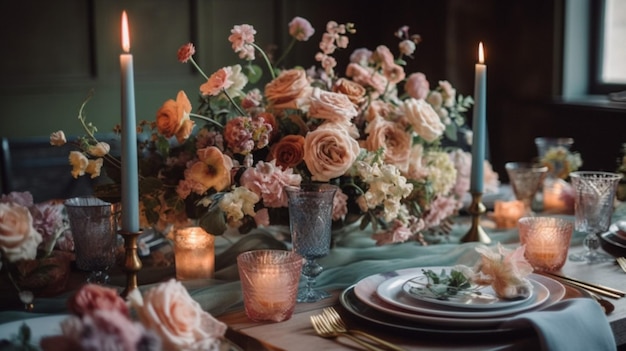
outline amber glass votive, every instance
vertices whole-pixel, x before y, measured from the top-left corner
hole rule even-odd
[[[516,227],[519,219],[525,215],[525,205],[522,201],[516,200],[510,201],[506,201],[496,200],[494,203],[494,211],[492,217],[493,221],[496,223],[496,227],[500,229],[507,229]]]
[[[242,253],[236,258],[242,287],[245,311],[248,318],[254,321],[270,321],[279,322],[291,318],[295,307],[303,260],[302,256],[293,251],[279,250],[255,250]]]
[[[574,226],[574,223],[561,218],[551,217],[523,217],[518,221],[518,225],[521,245],[525,245],[525,256],[534,269],[538,271],[556,271],[561,269],[566,261]]]
[[[190,227],[176,230],[174,234],[174,247],[176,274],[177,280],[187,280],[209,278],[213,277],[214,271],[215,256],[214,251],[214,236],[209,234],[200,227]]]

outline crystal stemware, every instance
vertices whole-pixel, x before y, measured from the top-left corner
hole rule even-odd
[[[592,263],[601,262],[614,259],[612,256],[597,251],[601,244],[598,235],[605,231],[609,228],[614,207],[614,200],[618,183],[622,176],[621,174],[608,172],[594,171],[580,171],[570,173],[571,180],[575,191],[575,230],[587,233],[583,241],[583,245],[586,249],[582,253],[569,255],[569,259],[573,261]]]
[[[115,251],[117,240],[117,214],[116,205],[101,200],[93,197],[78,197],[68,199],[64,202],[68,215],[70,227],[74,241],[77,268],[90,273],[86,282],[100,284],[107,284],[109,279],[108,271],[115,263]]]
[[[303,290],[298,291],[297,302],[315,302],[331,296],[328,292],[314,288],[317,276],[322,272],[323,268],[316,260],[327,255],[330,251],[332,216],[333,200],[337,187],[329,184],[311,183],[313,184],[303,184],[300,188],[292,187],[285,187],[288,198],[289,217],[290,229],[292,237],[293,250],[306,259],[301,272],[306,279],[306,284]]]
[[[548,168],[539,164],[524,162],[509,162],[505,164],[505,168],[509,177],[509,180],[516,198],[518,200],[524,202],[525,211],[527,215],[532,215],[532,202],[544,179],[548,170]]]

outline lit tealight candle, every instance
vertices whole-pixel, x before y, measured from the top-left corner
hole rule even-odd
[[[525,215],[525,207],[523,202],[518,200],[510,201],[506,201],[496,200],[494,203],[494,212],[492,218],[496,224],[496,227],[503,229],[513,228],[517,226],[517,223],[520,218]]]
[[[215,260],[214,253],[214,236],[209,234],[200,227],[191,227],[177,230],[174,232],[174,246],[176,273],[176,278],[179,280],[204,279],[213,277]]]
[[[534,269],[540,271],[550,271],[559,270],[564,264],[566,260],[569,247],[574,226],[572,222],[560,218],[548,217],[524,217],[519,220],[518,224],[520,239],[520,243],[525,246],[525,256]]]

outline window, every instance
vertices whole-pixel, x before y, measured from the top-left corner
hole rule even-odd
[[[604,94],[622,90],[626,90],[626,47],[625,43],[626,33],[626,0],[597,0],[591,2],[591,29],[592,33],[590,51],[593,56],[589,58],[591,63],[589,93],[596,94]]]

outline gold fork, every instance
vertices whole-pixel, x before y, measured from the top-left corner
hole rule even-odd
[[[325,338],[336,338],[340,336],[344,336],[359,344],[367,350],[372,351],[385,351],[379,348],[360,339],[350,334],[336,331],[331,325],[326,314],[322,313],[317,315],[311,315],[310,317],[313,327],[318,335]]]
[[[406,350],[398,346],[362,331],[353,329],[348,330],[346,325],[337,311],[333,307],[323,308],[323,313],[327,315],[330,322],[335,331],[343,333],[356,334],[365,337],[369,339],[380,346],[384,347],[385,349],[397,351],[406,351]]]
[[[617,259],[616,260],[621,269],[625,272],[626,272],[626,258],[624,257],[617,257]]]

